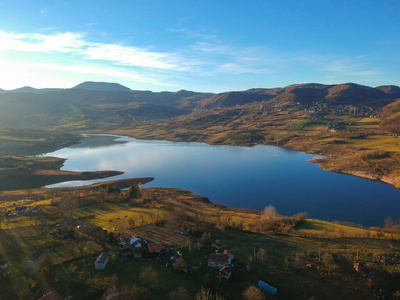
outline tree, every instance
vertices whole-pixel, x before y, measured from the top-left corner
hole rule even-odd
[[[324,264],[328,266],[328,277],[330,274],[330,270],[331,268],[334,264],[334,258],[332,254],[330,253],[324,253],[323,257],[322,258],[322,262],[323,260]]]
[[[76,244],[75,240],[71,239],[67,239],[63,241],[63,246],[65,250],[64,250],[66,254],[67,257],[74,257],[75,255]]]
[[[64,227],[68,227],[72,225],[73,218],[73,214],[78,207],[78,201],[74,198],[67,197],[63,197],[60,201],[58,205],[58,212],[60,216],[61,222],[64,226]]]
[[[298,252],[296,252],[295,260],[294,263],[297,269],[299,269],[301,267],[302,263],[301,254]]]
[[[158,278],[158,273],[150,266],[148,266],[143,269],[139,277],[140,281],[142,282],[144,286],[154,286],[157,284]]]
[[[384,227],[385,229],[389,229],[394,225],[393,218],[392,220],[391,216],[387,216],[384,220]]]
[[[246,300],[264,300],[266,299],[263,292],[258,288],[255,286],[251,285],[243,294],[243,298]]]
[[[168,295],[169,298],[175,300],[188,300],[192,299],[189,293],[185,288],[186,287],[181,286],[176,289],[171,291]]]
[[[138,185],[131,185],[129,189],[129,198],[135,199],[140,198],[142,194],[141,195],[141,191]]]
[[[217,293],[212,293],[211,290],[207,289],[206,290],[203,286],[200,291],[196,294],[195,299],[198,300],[224,300],[225,298],[221,296]]]
[[[276,209],[273,205],[270,205],[265,207],[263,213],[261,214],[261,218],[263,219],[272,220],[276,218],[279,215]]]
[[[118,300],[144,300],[148,299],[148,290],[145,288],[139,287],[136,285],[132,286],[134,287],[123,286],[118,293]]]
[[[263,262],[265,257],[267,253],[267,251],[265,249],[261,248],[259,248],[257,252],[257,259],[262,261]]]
[[[288,271],[289,263],[289,258],[287,255],[284,260],[284,266],[286,271]]]

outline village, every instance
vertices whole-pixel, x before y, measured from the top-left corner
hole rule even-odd
[[[22,299],[98,299],[114,300],[135,297],[154,299],[165,297],[172,299],[250,299],[263,299],[267,296],[279,299],[292,299],[293,287],[310,277],[315,278],[315,285],[303,294],[318,295],[323,292],[319,287],[327,277],[339,281],[347,280],[339,274],[349,275],[354,285],[350,288],[355,293],[365,294],[363,289],[368,288],[376,297],[383,273],[391,283],[399,274],[400,258],[397,251],[398,237],[394,231],[373,231],[326,223],[333,231],[310,231],[307,227],[314,223],[305,220],[304,216],[292,217],[270,216],[251,211],[225,208],[211,203],[203,197],[175,189],[133,187],[124,191],[114,186],[46,191],[38,189],[21,198],[7,196],[14,201],[2,203],[3,211],[0,226],[3,244],[8,250],[0,252],[0,293],[13,296],[16,290],[20,291]],[[295,281],[285,279],[289,272]],[[210,298],[201,298],[200,294],[207,294]],[[254,298],[254,293],[262,298]]]

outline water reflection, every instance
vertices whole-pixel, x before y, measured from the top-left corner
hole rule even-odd
[[[390,215],[394,218],[400,218],[400,204],[398,191],[391,186],[345,175],[323,171],[318,165],[307,162],[315,156],[273,146],[242,147],[224,146],[212,146],[200,143],[179,143],[164,141],[144,141],[123,137],[96,135],[87,135],[81,143],[46,155],[68,158],[63,169],[80,171],[113,170],[125,171],[125,174],[114,177],[112,179],[148,176],[157,178],[149,184],[154,186],[183,188],[208,197],[211,201],[234,207],[241,207],[262,210],[266,205],[273,204],[283,215],[291,215],[298,212],[307,211],[310,217],[328,220],[336,219],[356,222],[365,225],[382,225],[385,217]],[[92,183],[96,181],[76,181],[52,186],[74,186]]]

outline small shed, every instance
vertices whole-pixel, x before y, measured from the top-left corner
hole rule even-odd
[[[95,270],[104,270],[108,262],[108,253],[106,252],[102,252],[97,258],[95,264]]]

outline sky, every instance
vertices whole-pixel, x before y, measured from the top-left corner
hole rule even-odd
[[[183,89],[204,92],[219,92],[260,88],[284,87],[291,84],[315,82],[329,84],[352,82],[369,86],[400,85],[400,0],[336,0],[332,1],[286,0],[251,0],[247,1],[233,0],[169,0],[151,1],[122,0],[36,1],[0,0],[0,88],[8,90],[26,86],[38,88],[69,88],[85,81],[116,82],[135,90],[176,91]]]

